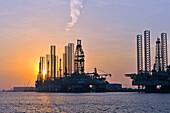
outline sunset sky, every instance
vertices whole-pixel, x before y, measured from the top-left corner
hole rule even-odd
[[[124,87],[126,86],[131,87],[131,79],[124,77],[125,73],[136,73],[136,34],[142,34],[145,29],[151,30],[151,52],[152,60],[151,64],[153,68],[155,49],[155,42],[157,37],[163,32],[170,34],[170,0],[84,0],[80,15],[75,25],[71,27],[69,31],[65,30],[69,22],[71,22],[70,11],[70,0],[0,0],[0,73],[0,89],[9,89],[15,86],[23,86],[30,81],[29,86],[34,86],[38,70],[39,57],[49,53],[50,45],[55,44],[57,47],[57,55],[61,57],[64,50],[64,46],[71,42],[76,43],[77,38],[82,40],[83,47],[85,54],[85,71],[92,72],[94,67],[101,69],[112,74],[112,77],[107,79],[110,83],[122,83]],[[168,48],[168,53],[170,57],[170,49]],[[169,38],[168,40],[168,47],[169,47]]]

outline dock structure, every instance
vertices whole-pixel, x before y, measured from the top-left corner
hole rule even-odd
[[[168,67],[168,63],[167,44],[167,33],[161,33],[161,39],[157,37],[156,46],[155,56],[155,60],[152,71],[150,67],[151,62],[150,53],[150,32],[149,30],[145,30],[144,33],[144,40],[145,62],[144,61],[145,66],[145,70],[143,70],[143,57],[142,52],[143,54],[142,47],[142,35],[137,35],[137,74],[136,73],[132,74],[125,74],[126,77],[130,77],[132,80],[132,85],[137,86],[138,86],[138,92],[153,93],[159,93],[157,92],[164,93],[170,93],[170,64]]]

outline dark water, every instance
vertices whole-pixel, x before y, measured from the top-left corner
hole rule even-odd
[[[111,93],[43,93],[15,92],[0,92],[0,112],[53,112],[66,112],[70,113],[83,112],[103,113],[106,112],[113,113],[115,112],[120,113],[124,113],[128,112],[131,113],[136,112],[140,113],[145,112],[150,113],[150,112],[154,113],[158,113],[162,112],[166,113],[170,113],[170,94],[149,94],[127,93],[121,93],[117,92]]]

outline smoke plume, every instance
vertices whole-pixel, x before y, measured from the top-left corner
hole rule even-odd
[[[78,17],[80,16],[80,11],[83,7],[83,0],[70,0],[70,12],[71,22],[68,23],[66,29],[66,31],[69,31],[71,27],[73,27],[76,22],[78,21]]]

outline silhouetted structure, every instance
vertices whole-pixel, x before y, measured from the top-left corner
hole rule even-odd
[[[57,65],[56,63],[56,67],[57,71],[56,69],[57,74],[56,72],[57,76],[58,79],[59,75],[59,65],[58,67],[59,63],[59,57],[57,55],[56,59],[57,57],[56,61]]]
[[[65,46],[65,52],[63,54],[63,72],[64,76],[66,74],[72,74],[73,72],[74,66],[73,62],[74,64],[74,44],[73,43],[69,43],[68,46]]]
[[[62,72],[61,65],[61,58],[60,61],[59,67],[61,68],[59,68],[60,74],[60,79],[62,77],[62,73],[60,72]]]
[[[40,65],[39,70],[39,74],[38,77],[39,75],[39,80],[42,81],[43,80],[43,76],[45,68],[45,57],[40,57],[40,60],[39,67]]]
[[[145,57],[145,72],[148,72],[148,74],[151,70],[151,65],[150,52],[150,31],[149,30],[145,30],[144,33],[144,43]]]
[[[138,74],[125,74],[126,77],[130,77],[133,81],[132,80],[132,85],[137,85],[138,87],[138,91],[141,92],[151,93],[156,92],[161,92],[165,93],[166,92],[170,93],[170,66],[166,66],[168,65],[168,62],[167,57],[168,59],[167,50],[167,35],[166,33],[162,33],[161,36],[161,42],[159,37],[158,39],[157,37],[156,45],[155,58],[155,62],[152,71],[150,71],[150,32],[148,30],[144,32],[145,38],[144,43],[145,41],[145,71],[140,71],[142,70],[141,61],[142,63],[141,57],[143,57],[142,54],[142,36],[140,35],[137,36],[137,60]]]
[[[47,82],[50,78],[50,60],[51,58],[49,54],[47,54],[46,57],[46,72],[45,79]]]
[[[37,81],[42,81],[43,79],[42,66],[41,67],[42,63],[41,61],[42,61],[40,56],[39,67],[39,72],[37,76]]]
[[[158,71],[156,72],[161,71],[161,57],[160,48],[161,50],[160,45],[160,38],[157,38],[156,44],[156,48],[155,59],[154,70]]]
[[[82,40],[77,40],[77,45],[75,53],[74,67],[74,73],[83,74],[84,72],[84,62],[85,60],[84,59],[85,55],[84,57],[84,52],[82,48],[81,41]]]
[[[68,73],[68,46],[65,46],[65,52],[63,54],[63,74]]]
[[[162,71],[166,71],[166,67],[168,66],[168,60],[167,47],[167,33],[161,33],[161,49],[162,63]]]
[[[77,40],[77,44],[74,58],[74,45],[73,43],[69,43],[68,46],[65,46],[65,52],[63,55],[63,76],[62,73],[61,64],[61,60],[60,58],[59,68],[60,76],[56,78],[55,78],[55,71],[56,73],[55,66],[56,65],[55,62],[56,62],[55,57],[55,46],[51,46],[51,55],[50,53],[51,59],[51,77],[54,77],[54,79],[48,79],[48,77],[47,75],[47,79],[39,79],[39,77],[37,77],[36,86],[37,91],[42,92],[89,92],[93,91],[94,92],[98,92],[115,91],[115,87],[117,87],[117,85],[110,84],[106,81],[106,77],[109,76],[111,76],[111,74],[98,74],[97,69],[95,68],[93,73],[85,73],[84,70],[84,52],[82,49],[81,40]],[[46,72],[48,75],[49,66],[49,60],[47,60],[47,72]],[[39,71],[39,75],[41,76],[42,75],[41,68]],[[74,73],[72,72],[73,66],[73,60],[74,62]],[[40,68],[41,66],[41,60],[40,62]],[[70,72],[67,72],[67,68],[68,70]],[[119,88],[117,89],[120,89],[120,85]]]
[[[142,72],[143,72],[143,51],[142,46],[143,48],[142,43],[142,35],[137,35],[137,66],[138,74]]]
[[[51,55],[50,53],[51,57],[51,80],[55,80],[56,74],[56,49],[54,48],[56,48],[53,44],[51,47]]]
[[[69,43],[68,46],[68,73],[71,74],[73,73],[74,67],[74,43]]]

